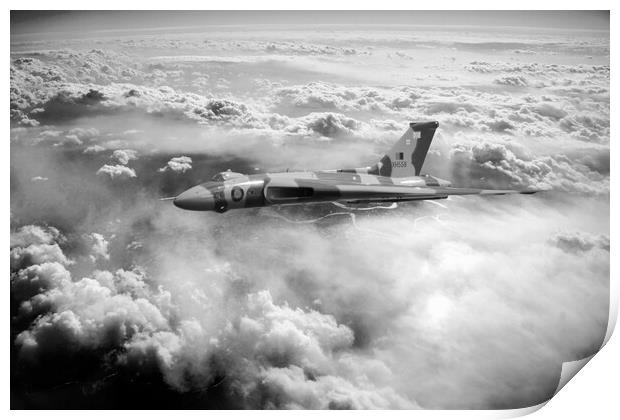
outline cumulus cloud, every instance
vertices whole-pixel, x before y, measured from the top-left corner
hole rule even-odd
[[[564,232],[556,234],[551,240],[551,242],[564,251],[574,253],[585,252],[595,248],[603,249],[609,251],[610,247],[610,240],[608,236],[604,235],[592,235],[581,232]]]
[[[100,133],[98,129],[92,127],[88,128],[78,127],[74,127],[68,131],[68,135],[74,135],[83,141],[87,141],[97,137]]]
[[[20,356],[27,359],[35,358],[41,353],[65,350],[73,352],[82,348],[117,345],[137,330],[152,330],[166,326],[166,320],[152,303],[144,299],[133,300],[129,295],[111,293],[110,289],[102,286],[94,279],[84,278],[76,282],[66,282],[58,289],[56,294],[46,293],[34,296],[31,302],[33,312],[42,306],[54,308],[54,312],[49,313],[37,319],[32,328],[19,334],[16,339],[16,343],[20,348]]]
[[[346,110],[353,113],[370,112],[399,120],[410,120],[412,114],[418,119],[434,118],[441,122],[443,129],[454,127],[489,132],[508,132],[513,135],[551,138],[569,133],[570,137],[580,141],[607,143],[609,138],[607,130],[608,124],[592,115],[585,115],[570,102],[554,93],[537,97],[527,94],[516,95],[512,92],[483,92],[464,87],[446,89],[442,87],[401,87],[387,88],[383,87],[371,88],[322,83],[312,83],[305,85],[276,88],[271,108],[278,111],[292,108],[308,111],[315,111],[321,109]],[[526,87],[529,83],[525,76],[516,73],[493,81],[498,84]],[[589,105],[598,109],[598,103],[586,96]],[[607,82],[602,77],[600,82],[604,87]],[[273,90],[274,86],[268,85],[264,88]],[[606,114],[603,120],[608,120]]]
[[[10,240],[11,248],[16,247],[23,247],[35,244],[51,244],[58,241],[62,241],[63,238],[59,230],[54,227],[43,227],[36,225],[25,225],[20,227],[17,231],[11,233]]]
[[[280,107],[289,106],[310,109],[358,110],[386,112],[386,111],[412,107],[421,96],[422,90],[414,87],[404,86],[396,89],[347,86],[318,82],[313,82],[306,85],[282,87],[275,91],[275,105]]]
[[[106,164],[97,170],[97,175],[106,176],[112,179],[123,179],[136,178],[136,174],[134,169],[128,167],[123,165],[110,165]]]
[[[45,130],[40,133],[36,141],[52,144],[54,146],[77,146],[81,145],[86,141],[92,140],[97,130],[93,129],[86,130],[79,128],[75,128],[63,133],[58,130]]]
[[[10,256],[10,265],[12,269],[16,269],[20,267],[32,264],[39,264],[47,262],[59,262],[65,264],[69,264],[71,261],[66,258],[58,244],[32,244],[25,247],[16,247],[11,249]]]
[[[79,138],[79,137],[73,134],[67,134],[62,140],[57,143],[55,143],[56,146],[61,145],[80,145],[83,143],[82,142]]]
[[[293,120],[287,119],[285,125],[284,129],[289,132],[307,135],[316,134],[325,137],[334,137],[350,135],[361,128],[365,124],[352,118],[349,118],[342,114],[330,113],[311,113],[305,117]]]
[[[271,53],[288,54],[311,55],[360,55],[369,54],[369,51],[362,51],[354,48],[342,47],[337,47],[329,45],[321,45],[299,42],[271,42],[264,47],[267,52]],[[265,44],[258,43],[257,48]]]
[[[473,61],[465,65],[465,69],[471,72],[484,73],[508,73],[523,74],[536,77],[548,76],[552,75],[557,79],[566,74],[579,75],[587,75],[602,82],[609,73],[609,66],[599,65],[582,65],[546,64],[534,62],[518,63],[520,62],[499,62],[477,61]]]
[[[496,144],[484,142],[466,144],[457,143],[453,145],[450,153],[453,172],[456,177],[474,177],[487,182],[492,186],[504,185],[521,188],[529,188],[570,192],[579,192],[591,194],[607,194],[609,190],[609,179],[596,173],[581,165],[577,166],[564,156],[560,155],[538,158],[517,155],[506,144]]]
[[[11,235],[11,240],[10,263],[12,269],[33,264],[37,264],[56,261],[66,264],[70,262],[65,256],[56,241],[63,239],[59,231],[55,228],[44,228],[33,225],[21,226],[19,230]]]
[[[244,404],[252,404],[261,395],[271,395],[266,407],[295,408],[412,408],[418,406],[386,386],[377,388],[377,383],[384,383],[390,376],[390,368],[379,362],[372,362],[364,376],[359,377],[356,355],[338,356],[352,348],[354,337],[351,329],[337,322],[334,317],[314,310],[305,310],[275,303],[270,293],[265,291],[249,294],[237,311],[235,323],[214,336],[205,329],[206,325],[193,318],[182,318],[181,323],[172,321],[184,312],[171,299],[171,294],[162,288],[156,290],[148,286],[148,277],[140,270],[95,271],[91,276],[73,281],[64,261],[49,262],[33,261],[32,265],[16,271],[12,278],[12,295],[20,301],[20,317],[38,317],[29,328],[16,336],[15,341],[22,361],[30,363],[42,357],[59,352],[77,353],[84,350],[123,346],[126,351],[120,354],[115,362],[130,369],[142,369],[147,362],[161,370],[166,382],[181,391],[193,388],[212,378],[216,371],[205,362],[216,356],[218,365],[228,371],[231,390],[247,393]],[[51,237],[33,226],[30,241],[50,241]],[[93,252],[101,248],[102,235],[93,234]],[[16,243],[23,244],[26,230],[22,229],[15,238]],[[362,359],[359,364],[370,363]],[[203,350],[197,352],[197,344]]]
[[[496,84],[512,86],[516,86],[523,87],[528,86],[528,83],[526,78],[522,76],[506,76],[493,80]]]
[[[353,336],[351,330],[335,321],[333,317],[313,311],[305,311],[275,304],[269,292],[264,291],[249,295],[235,326],[227,329],[218,337],[208,338],[200,323],[194,320],[181,322],[177,333],[163,332],[148,335],[140,334],[126,344],[127,354],[118,362],[130,366],[145,360],[150,360],[159,367],[170,384],[181,389],[193,386],[191,380],[208,380],[211,373],[203,367],[209,353],[216,353],[221,363],[225,363],[231,386],[244,395],[245,404],[254,404],[265,395],[269,395],[264,408],[341,408],[417,407],[413,403],[395,394],[393,389],[377,389],[372,385],[353,376],[348,380],[332,369],[356,370],[350,358],[334,363],[334,354],[351,347]],[[206,351],[197,355],[193,349],[201,342]],[[379,365],[375,371],[389,373],[388,367]]]
[[[54,261],[31,265],[14,273],[11,277],[11,289],[14,298],[20,300],[21,304],[20,312],[29,314],[33,312],[32,304],[29,301],[30,298],[51,289],[70,282],[70,273],[62,263]]]
[[[41,99],[20,111],[16,118],[20,118],[34,108],[37,112],[29,117],[46,120],[64,120],[91,115],[142,111],[146,114],[176,119],[183,118],[201,123],[212,124],[226,124],[241,127],[264,128],[265,124],[244,104],[225,99],[210,98],[195,94],[176,91],[168,86],[153,88],[128,84],[118,84],[89,86],[76,83],[65,83],[46,90],[46,95],[40,95]]]
[[[122,165],[126,165],[132,160],[137,160],[137,151],[129,149],[119,149],[114,151],[110,157],[111,159],[115,160]]]
[[[174,157],[168,161],[168,163],[163,167],[159,169],[159,173],[160,172],[170,171],[178,173],[183,173],[187,171],[192,169],[192,161],[191,157],[185,156],[180,156],[178,157]]]
[[[86,154],[96,154],[106,150],[106,148],[102,146],[98,145],[92,145],[94,146],[90,146],[84,149],[83,153]]]
[[[104,236],[98,233],[93,233],[89,235],[88,234],[88,238],[92,245],[91,244],[92,253],[90,257],[93,262],[100,258],[107,260],[111,259],[110,258],[109,251],[109,243]]]

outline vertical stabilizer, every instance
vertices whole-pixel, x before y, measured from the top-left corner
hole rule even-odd
[[[399,140],[377,165],[373,166],[371,171],[383,176],[389,176],[398,178],[416,176],[420,175],[423,164],[427,154],[435,132],[438,126],[438,122],[414,122],[410,123],[409,128]]]

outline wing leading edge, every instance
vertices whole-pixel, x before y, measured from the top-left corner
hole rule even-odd
[[[384,197],[380,199],[372,198],[359,198],[352,200],[335,200],[354,204],[359,203],[382,202],[398,202],[413,201],[430,200],[445,199],[453,195],[481,195],[485,196],[496,195],[521,194],[533,194],[540,191],[536,190],[491,190],[485,189],[463,188],[446,187],[444,188],[415,188],[416,191],[409,191],[405,193],[401,193],[397,194],[392,197]]]

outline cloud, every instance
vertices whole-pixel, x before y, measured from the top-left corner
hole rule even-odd
[[[215,374],[207,361],[215,355],[219,368],[227,369],[231,388],[248,393],[243,403],[252,406],[256,398],[268,400],[266,408],[278,400],[275,407],[286,408],[302,407],[309,408],[411,408],[417,406],[386,386],[376,388],[377,381],[384,384],[391,373],[388,367],[378,362],[372,362],[363,376],[359,376],[359,366],[369,364],[366,360],[354,361],[351,355],[341,358],[339,354],[350,349],[353,344],[353,332],[347,327],[337,323],[333,316],[274,303],[272,296],[266,291],[249,294],[239,310],[235,324],[214,336],[206,331],[203,324],[192,318],[181,319],[175,328],[174,321],[182,312],[170,300],[171,294],[161,288],[155,290],[148,286],[146,274],[138,270],[97,271],[91,276],[72,282],[71,274],[61,262],[47,262],[20,269],[12,278],[12,296],[21,300],[20,311],[22,317],[37,317],[34,323],[14,338],[21,361],[33,364],[37,359],[62,352],[76,354],[86,349],[107,349],[122,345],[126,351],[120,354],[115,362],[130,369],[144,369],[144,364],[152,364],[160,370],[168,384],[182,391],[201,386]]]
[[[174,157],[168,161],[168,163],[163,167],[159,169],[159,172],[171,171],[177,173],[183,173],[187,171],[192,169],[192,161],[191,157],[183,156]]]
[[[125,179],[136,178],[136,174],[134,169],[127,167],[123,165],[111,165],[105,164],[97,171],[97,175],[107,176],[111,179]]]
[[[118,345],[138,331],[153,330],[167,327],[167,321],[156,306],[147,297],[163,307],[168,295],[164,291],[145,293],[144,275],[139,271],[118,270],[115,274],[97,270],[91,279],[87,277],[72,282],[71,274],[66,267],[70,262],[64,255],[57,244],[53,244],[62,257],[52,262],[44,260],[31,259],[31,265],[17,271],[12,276],[12,297],[21,300],[20,315],[32,318],[37,317],[31,327],[16,336],[15,343],[20,349],[20,358],[33,362],[41,355],[62,352],[75,353],[84,348],[94,348]],[[93,234],[95,240],[94,251],[100,254],[108,247],[101,235]]]
[[[250,294],[236,326],[225,330],[219,336],[209,337],[201,324],[194,320],[183,320],[176,332],[158,332],[154,334],[138,334],[125,345],[128,353],[118,362],[130,366],[148,360],[161,369],[168,383],[180,389],[187,389],[197,385],[191,380],[206,381],[216,373],[209,371],[209,364],[205,362],[210,354],[216,353],[231,378],[231,384],[236,387],[236,383],[251,394],[263,392],[260,388],[275,366],[281,366],[290,364],[308,369],[315,375],[324,375],[332,362],[331,353],[350,346],[352,339],[351,331],[335,322],[334,318],[312,311],[308,312],[274,304],[269,293],[264,291],[256,294]],[[329,403],[329,392],[320,397],[325,408]],[[197,354],[194,348],[198,345],[203,346],[205,351]],[[282,400],[295,398],[282,392]],[[247,395],[248,403],[253,399],[254,395]]]
[[[55,242],[64,240],[58,229],[54,227],[43,227],[36,225],[24,225],[14,232],[11,232],[10,243],[11,248],[16,247],[24,247],[35,244],[52,244]]]
[[[522,76],[506,76],[494,80],[494,83],[501,85],[513,86],[517,86],[522,87],[528,86],[528,83],[526,78]]]
[[[468,177],[472,175],[488,182],[490,186],[497,186],[501,185],[519,188],[529,188],[593,194],[607,194],[609,190],[609,179],[596,175],[585,167],[576,165],[563,155],[551,157],[534,158],[525,156],[519,157],[510,149],[510,145],[477,142],[472,144],[453,144],[451,151],[451,159],[454,175]]]
[[[557,108],[552,105],[547,103],[542,103],[544,104],[537,105],[534,109],[539,115],[557,120],[559,120],[567,116],[567,112]]]
[[[61,289],[61,293],[56,295],[46,294],[37,299],[33,299],[33,309],[36,310],[38,305],[44,305],[55,308],[56,312],[49,313],[37,319],[32,328],[19,334],[16,339],[16,344],[20,349],[20,356],[26,360],[35,358],[42,353],[65,351],[74,352],[81,348],[96,348],[100,346],[109,346],[117,344],[137,330],[151,330],[165,326],[166,320],[151,303],[143,299],[132,300],[128,295],[113,295],[108,288],[103,287],[92,279],[84,278]],[[70,300],[76,300],[78,304],[72,304]]]
[[[366,376],[371,372],[364,359],[358,361],[363,367],[355,366],[354,356],[337,354],[352,347],[354,338],[351,329],[337,323],[333,317],[314,311],[294,310],[286,305],[282,306],[275,305],[268,291],[248,295],[248,311],[240,318],[238,327],[233,333],[225,338],[227,345],[235,348],[235,357],[243,358],[234,363],[242,369],[235,374],[250,388],[249,402],[256,398],[257,393],[267,397],[267,405],[262,408],[312,408],[316,409],[339,408],[367,409],[372,408],[417,408],[416,404],[402,397],[390,387],[380,388],[375,385],[384,381],[391,373],[388,367],[377,361],[373,367],[377,382],[369,381]],[[244,359],[253,361],[254,366],[244,366]]]
[[[428,87],[412,88],[408,87],[380,88],[357,87],[323,83],[312,83],[305,85],[276,88],[271,108],[281,113],[292,108],[306,111],[329,110],[346,110],[354,113],[369,112],[399,120],[417,119],[438,119],[445,131],[454,127],[489,132],[508,132],[513,135],[551,138],[569,133],[572,138],[581,141],[607,143],[609,136],[606,130],[608,117],[595,120],[594,114],[586,116],[569,102],[560,97],[548,95],[538,97],[530,95],[515,95],[511,92],[482,92],[464,87],[447,89],[440,87]],[[517,73],[495,81],[495,83],[516,86],[525,86],[529,84],[526,77]],[[593,101],[588,107],[598,108],[598,102]],[[265,89],[273,90],[273,86],[264,83]],[[601,85],[606,86],[607,82],[601,78]],[[520,66],[513,71],[525,71]],[[566,72],[568,76],[581,73]],[[587,96],[584,101],[592,101]]]
[[[35,142],[49,143],[56,147],[63,146],[79,146],[86,142],[91,142],[98,136],[99,132],[94,128],[87,129],[76,127],[64,132],[59,130],[45,130],[41,132]],[[43,110],[37,110],[38,113]]]
[[[65,136],[62,140],[57,143],[55,143],[55,146],[75,145],[79,145],[78,146],[82,144],[82,142],[76,135],[70,134]]]
[[[308,378],[307,374],[299,367],[294,366],[283,368],[274,368],[264,373],[261,386],[270,398],[268,404],[262,408],[273,409],[277,408],[298,409],[384,409],[388,407],[395,409],[413,409],[420,408],[416,404],[403,398],[395,393],[390,389],[376,389],[360,390],[342,378],[335,376],[323,376],[316,378]]]
[[[32,264],[39,264],[47,262],[59,262],[65,264],[69,264],[71,261],[66,258],[58,244],[32,244],[25,247],[16,247],[11,249],[10,256],[10,265],[12,269],[14,269]]]
[[[91,141],[100,135],[100,131],[93,127],[89,128],[76,127],[68,130],[68,135],[74,136],[80,140],[80,141],[85,142]]]
[[[63,50],[33,52],[31,57],[20,57],[11,61],[11,117],[29,126],[39,122],[26,115],[32,111],[40,111],[37,107],[48,99],[66,83],[108,83],[112,81],[131,80],[131,75],[135,73],[118,55],[108,51],[94,50],[87,52],[82,52]],[[111,70],[118,68],[118,72]]]
[[[274,104],[278,107],[283,108],[292,106],[312,110],[358,110],[386,112],[399,109],[412,107],[421,96],[421,89],[405,86],[393,89],[347,86],[318,82],[313,82],[305,85],[282,87],[275,90]]]
[[[93,262],[100,258],[107,260],[111,259],[110,258],[109,251],[109,243],[104,236],[98,233],[93,233],[88,236],[88,238],[92,243],[91,250],[92,248],[92,253],[90,257]]]
[[[247,312],[240,318],[238,329],[233,334],[233,339],[242,343],[253,343],[250,348],[239,349],[249,356],[269,365],[295,364],[319,372],[324,369],[329,362],[330,353],[349,347],[353,344],[353,334],[350,329],[337,323],[333,317],[316,312],[275,305],[269,292],[264,291],[248,295]]]
[[[350,135],[364,127],[365,125],[359,121],[349,118],[342,114],[330,113],[311,113],[305,117],[293,120],[287,119],[284,130],[288,132],[307,135],[317,134],[324,137],[337,137]]]
[[[46,89],[46,93],[30,99],[34,102],[22,108],[17,118],[22,118],[26,113],[35,112],[30,117],[45,121],[64,121],[82,116],[88,116],[142,112],[149,115],[166,117],[174,120],[181,118],[201,123],[224,124],[240,127],[262,128],[266,125],[244,104],[224,99],[210,98],[190,93],[178,92],[167,86],[153,88],[129,84],[91,85],[83,85],[75,83],[66,83]],[[35,85],[32,89],[39,89]]]
[[[84,149],[84,154],[96,154],[105,151],[106,149],[105,147],[98,145],[92,145],[94,146],[90,146]]]
[[[20,270],[11,277],[11,290],[14,297],[22,302],[22,311],[32,312],[32,306],[25,302],[32,297],[63,284],[70,282],[70,273],[61,262],[54,261],[52,262],[44,262],[32,265]]]
[[[123,165],[127,165],[131,160],[137,160],[137,151],[129,149],[120,149],[114,151],[110,157],[110,158],[115,160],[119,163]]]
[[[531,62],[527,63],[507,62],[472,61],[464,67],[467,71],[481,73],[518,73],[533,76],[553,75],[556,79],[560,76],[566,74],[595,76],[593,77],[597,79],[604,80],[609,73],[609,66],[601,65],[580,65],[546,64]]]
[[[566,232],[562,233],[559,233],[552,238],[551,242],[564,251],[572,253],[586,252],[594,248],[600,248],[609,251],[610,247],[610,241],[608,236],[604,235],[592,235],[581,232]]]
[[[328,45],[320,45],[308,43],[294,42],[271,42],[267,44],[260,43],[256,44],[259,49],[262,45],[265,45],[264,49],[269,53],[308,55],[360,55],[369,54],[369,52],[359,50],[354,48],[340,47],[336,47]],[[252,50],[257,47],[251,46]]]

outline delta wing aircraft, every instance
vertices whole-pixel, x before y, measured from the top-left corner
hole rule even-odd
[[[439,122],[413,122],[401,138],[381,160],[371,167],[304,172],[289,172],[246,175],[229,171],[218,173],[208,182],[193,187],[174,198],[174,204],[181,209],[200,211],[214,211],[222,213],[228,210],[255,207],[287,205],[303,205],[325,202],[336,202],[344,204],[381,203],[444,199],[452,195],[480,195],[531,194],[537,191],[497,190],[452,187],[450,182],[427,174],[421,175],[421,170]]]

